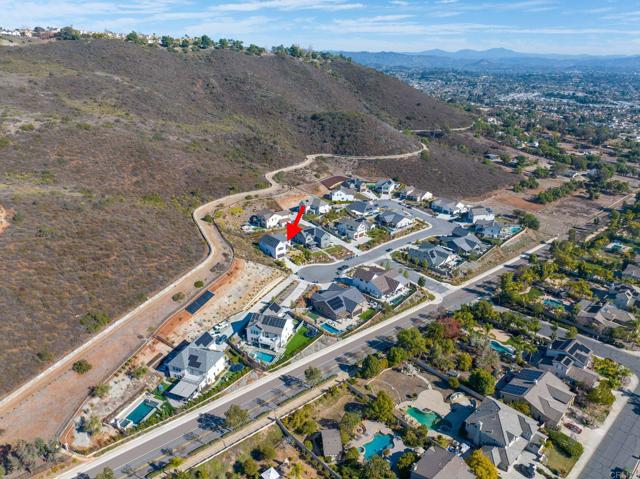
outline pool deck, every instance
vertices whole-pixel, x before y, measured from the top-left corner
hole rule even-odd
[[[365,433],[358,436],[349,443],[349,447],[355,447],[359,450],[366,444],[373,440],[374,436],[379,433],[386,435],[390,434],[394,436],[393,441],[393,446],[389,449],[390,453],[389,456],[398,453],[403,453],[407,448],[400,437],[396,436],[389,427],[382,423],[368,420],[364,420],[362,423],[365,429]]]
[[[445,401],[441,392],[435,389],[425,389],[419,393],[416,399],[400,403],[397,407],[403,411],[410,407],[414,407],[423,411],[426,410],[430,410],[438,414],[442,417],[445,417],[451,410],[451,406]]]

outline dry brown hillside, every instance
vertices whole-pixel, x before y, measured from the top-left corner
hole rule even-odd
[[[222,50],[185,54],[110,40],[84,40],[0,48],[0,208],[5,210],[9,225],[0,234],[0,365],[0,392],[6,392],[90,336],[78,319],[87,311],[103,310],[114,318],[198,262],[206,250],[189,215],[193,207],[210,198],[262,186],[265,171],[301,160],[305,153],[386,154],[415,149],[415,140],[400,133],[396,128],[415,127],[463,126],[471,121],[466,114],[435,101],[394,79],[338,59],[317,66],[288,57],[254,56]]]

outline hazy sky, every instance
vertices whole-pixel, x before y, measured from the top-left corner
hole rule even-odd
[[[125,33],[134,30],[145,33],[195,36],[207,33],[212,38],[229,37],[264,46],[293,43],[320,50],[370,50],[417,51],[434,48],[453,50],[465,48],[481,49],[501,47],[527,52],[556,53],[640,54],[640,0],[382,0],[373,2],[361,0],[148,0],[126,1],[96,0],[0,0],[0,27],[42,26],[71,24],[77,28],[97,31],[108,30]]]

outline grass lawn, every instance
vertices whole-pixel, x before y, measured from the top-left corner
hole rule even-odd
[[[545,453],[547,457],[546,462],[547,467],[553,471],[557,471],[560,476],[566,476],[574,466],[578,459],[578,457],[573,458],[566,455],[555,446],[552,445],[546,449]]]
[[[377,310],[373,308],[370,308],[360,314],[360,319],[364,321],[371,319],[375,314],[376,314]]]
[[[307,325],[303,325],[292,337],[289,341],[281,358],[274,366],[281,364],[289,359],[296,354],[301,351],[309,345],[318,336],[310,337],[305,336],[308,330]]]

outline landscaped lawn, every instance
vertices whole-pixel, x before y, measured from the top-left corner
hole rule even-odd
[[[306,334],[308,330],[307,326],[303,325],[292,337],[289,341],[286,347],[283,355],[277,364],[281,364],[282,362],[286,361],[296,354],[301,351],[309,345],[316,337],[307,337]]]
[[[375,314],[376,313],[376,309],[372,308],[367,309],[367,310],[360,314],[360,319],[364,321],[371,319]]]
[[[556,471],[563,477],[567,475],[571,470],[573,468],[579,457],[571,457],[566,455],[552,444],[546,448],[545,453],[547,457],[546,464],[552,471]]]

